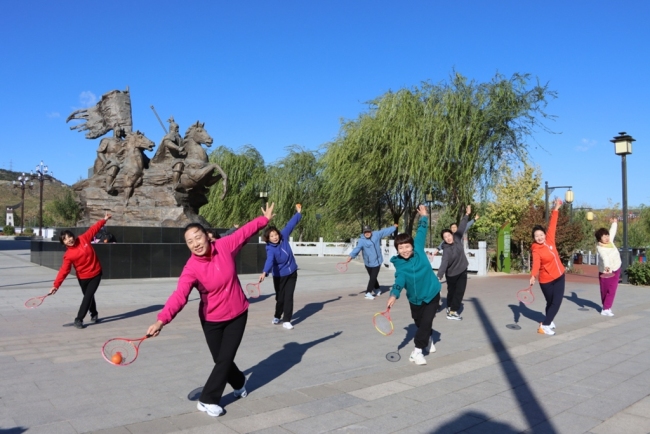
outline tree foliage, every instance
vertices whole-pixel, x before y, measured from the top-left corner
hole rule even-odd
[[[81,215],[81,209],[72,192],[70,189],[66,189],[66,190],[62,197],[55,200],[47,205],[43,217],[44,226],[48,226],[55,223],[62,223],[66,226],[75,226]],[[52,214],[52,218],[48,216]]]
[[[544,111],[548,100],[556,95],[545,85],[529,85],[530,76],[516,74],[508,79],[498,73],[489,83],[478,83],[455,73],[448,83],[424,83],[419,87],[389,92],[370,102],[370,109],[355,119],[343,123],[338,138],[327,146],[323,160],[326,189],[329,193],[328,201],[336,218],[346,221],[362,219],[370,223],[378,213],[388,213],[393,222],[399,222],[403,216],[407,232],[411,232],[418,204],[424,203],[427,193],[432,194],[434,203],[445,204],[459,217],[462,209],[478,195],[485,195],[494,181],[499,166],[504,162],[525,162],[527,154],[526,138],[538,127],[546,129],[541,120],[551,117]]]

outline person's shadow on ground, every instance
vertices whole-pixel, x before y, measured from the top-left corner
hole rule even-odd
[[[592,308],[597,311],[601,311],[601,306],[598,304],[590,300],[579,298],[576,293],[577,292],[572,292],[570,296],[565,295],[564,298],[569,301],[573,302],[581,308],[585,307],[589,307]]]
[[[414,338],[416,334],[417,330],[417,326],[412,323],[405,327],[404,326],[405,333],[404,337],[402,341],[397,348],[397,352],[406,347]],[[433,329],[431,335],[433,339],[434,345],[441,340],[441,334],[437,330]]]
[[[121,320],[154,312],[161,310],[165,305],[153,305],[150,306],[119,314],[106,317],[99,317],[99,320],[97,324],[101,324]],[[84,324],[90,326],[95,324],[88,323],[89,324]]]
[[[518,324],[521,316],[529,319],[537,323],[539,323],[543,321],[545,317],[545,313],[537,311],[531,309],[526,305],[520,301],[519,305],[511,304],[507,306],[512,310],[514,317],[514,323]]]
[[[249,303],[257,303],[265,300],[271,297],[273,297],[276,295],[274,294],[263,294],[256,298],[248,298]]]
[[[325,304],[340,300],[343,297],[339,296],[336,298],[321,302],[310,303],[306,305],[302,308],[293,314],[292,324],[295,325],[299,324],[311,316],[322,310]]]

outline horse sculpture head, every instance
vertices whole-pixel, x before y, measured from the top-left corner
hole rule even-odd
[[[201,144],[205,144],[206,146],[210,147],[213,142],[212,138],[207,132],[204,128],[205,123],[200,123],[198,120],[196,123],[191,125],[187,130],[185,135],[185,139],[191,139],[197,143]]]
[[[130,132],[126,134],[125,143],[127,147],[130,147],[145,150],[152,151],[155,146],[155,143],[149,139],[142,133],[139,131],[134,132]]]

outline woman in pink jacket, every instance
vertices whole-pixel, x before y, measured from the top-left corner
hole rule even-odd
[[[274,203],[262,209],[263,215],[249,222],[231,235],[210,242],[206,232],[202,225],[194,223],[187,226],[184,235],[186,243],[192,254],[185,266],[179,279],[177,288],[168,299],[164,307],[157,317],[157,321],[148,328],[147,335],[157,336],[165,325],[169,323],[184,307],[193,288],[197,288],[200,294],[199,315],[206,340],[215,364],[211,374],[203,388],[197,407],[201,411],[215,417],[224,413],[219,404],[226,384],[233,386],[235,398],[245,397],[247,393],[245,386],[245,377],[233,361],[243,336],[246,324],[249,304],[244,294],[236,272],[235,259],[238,252],[250,237],[266,226],[273,215]]]

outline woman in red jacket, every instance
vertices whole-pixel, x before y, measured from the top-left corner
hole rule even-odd
[[[562,203],[561,199],[557,199],[549,221],[548,233],[543,227],[538,225],[533,228],[532,235],[535,241],[531,247],[533,258],[533,266],[530,281],[531,287],[535,282],[538,273],[540,286],[546,300],[546,315],[538,330],[540,334],[555,335],[555,325],[553,321],[559,310],[563,299],[565,287],[565,271],[555,244],[556,229],[558,218],[558,211]]]
[[[89,310],[91,314],[90,322],[95,323],[99,320],[94,295],[101,281],[102,271],[101,265],[91,244],[94,237],[111,217],[110,213],[106,212],[105,217],[97,222],[83,234],[77,237],[69,230],[64,230],[59,237],[61,244],[66,245],[66,251],[63,257],[63,263],[49,293],[51,295],[56,293],[71,270],[73,265],[83,294],[83,299],[73,325],[79,329],[84,328],[83,321]]]

